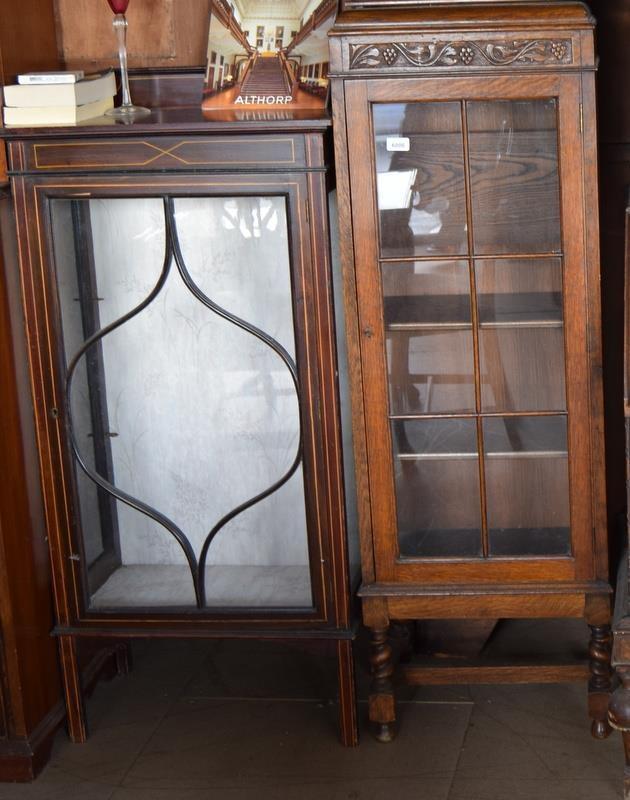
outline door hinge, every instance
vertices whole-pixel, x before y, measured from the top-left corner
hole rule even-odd
[[[580,132],[583,133],[584,131],[584,120],[583,109],[583,105],[581,102],[579,105],[580,128]]]

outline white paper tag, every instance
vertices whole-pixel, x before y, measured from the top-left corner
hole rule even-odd
[[[405,137],[400,137],[388,136],[386,139],[386,147],[387,151],[402,152],[408,152],[410,149],[410,142],[409,138]]]

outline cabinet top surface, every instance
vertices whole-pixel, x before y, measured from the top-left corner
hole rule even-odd
[[[381,8],[371,7],[348,10],[339,15],[329,35],[337,36],[377,29],[417,30],[422,28],[461,29],[489,29],[524,28],[533,26],[556,27],[592,27],[594,20],[587,7],[580,2],[544,3],[539,2],[523,3],[501,3],[493,4],[479,3],[444,5],[440,3],[425,6]]]
[[[324,111],[267,111],[220,112],[202,113],[199,107],[183,107],[153,108],[150,116],[144,117],[130,124],[121,123],[107,117],[95,118],[76,125],[15,127],[0,127],[0,139],[60,139],[94,137],[121,138],[184,134],[188,135],[263,134],[277,132],[293,132],[302,133],[326,130],[331,124],[330,115]]]

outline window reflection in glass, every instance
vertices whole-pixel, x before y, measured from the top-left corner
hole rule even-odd
[[[424,102],[404,104],[373,104],[373,117],[381,248],[381,257],[464,254],[468,252],[467,244],[463,146],[460,103]]]

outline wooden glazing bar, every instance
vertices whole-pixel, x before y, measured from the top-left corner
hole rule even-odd
[[[568,458],[568,451],[538,451],[530,450],[528,451],[518,451],[490,452],[485,455],[485,459],[518,459],[529,458],[533,459],[542,458]],[[450,452],[444,453],[434,452],[436,453],[427,452],[429,453],[405,453],[397,454],[397,458],[402,461],[407,460],[460,460],[477,458],[478,454],[469,452],[459,453]]]
[[[474,260],[522,260],[537,259],[541,260],[562,258],[564,254],[562,250],[553,252],[535,253],[519,253],[485,254],[477,256],[472,256]],[[433,255],[425,256],[421,255],[413,256],[405,256],[395,257],[391,256],[379,258],[379,262],[387,263],[406,262],[416,262],[451,261],[468,260],[469,256],[465,252],[460,254],[444,255]]]
[[[495,417],[531,417],[554,416],[567,416],[568,412],[565,410],[539,410],[535,411],[513,411],[483,412],[479,415],[474,412],[449,412],[437,413],[389,415],[389,420],[420,420],[443,419],[474,419],[481,415],[482,418]]]
[[[466,101],[462,101],[460,106],[461,114],[462,135],[464,166],[464,178],[466,202],[467,230],[469,256],[468,260],[471,298],[471,316],[473,340],[476,422],[479,475],[479,483],[481,515],[482,556],[488,559],[489,551],[489,537],[487,521],[487,508],[485,474],[483,432],[482,421],[480,416],[482,408],[479,327],[475,266],[474,236],[469,147]]]
[[[563,321],[547,320],[528,320],[526,321],[510,321],[488,322],[480,323],[479,327],[483,329],[508,328],[532,328],[536,329],[541,328],[563,328]]]
[[[471,329],[471,323],[465,323],[447,322],[441,323],[433,322],[429,323],[415,322],[413,323],[393,323],[386,326],[386,331],[431,330],[467,330]]]

